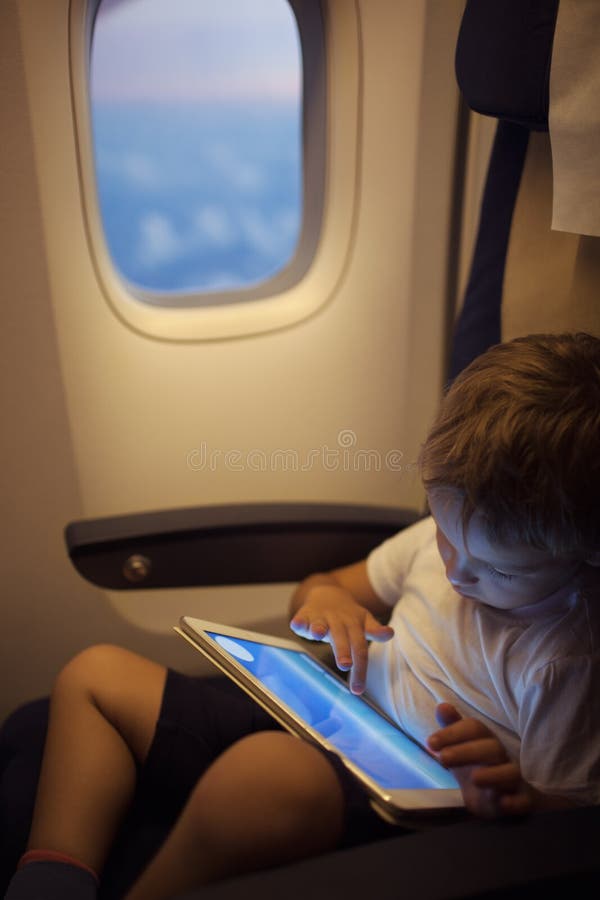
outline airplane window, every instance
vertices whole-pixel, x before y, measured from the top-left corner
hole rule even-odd
[[[302,48],[296,16],[287,0],[101,0],[94,23],[90,62],[90,96],[97,194],[107,245],[117,272],[145,299],[161,302],[161,297],[194,295],[197,303],[217,303],[264,284],[289,266],[298,250],[303,224],[303,83]]]

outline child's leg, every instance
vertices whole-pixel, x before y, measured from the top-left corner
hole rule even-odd
[[[58,676],[52,693],[49,726],[28,848],[59,851],[75,858],[98,872],[102,867],[120,821],[132,798],[136,775],[135,760],[143,760],[150,746],[159,712],[166,671],[163,667],[118,647],[98,646],[84,651],[68,664]]]
[[[159,852],[127,896],[127,900],[164,900],[201,884],[253,870],[281,864],[325,851],[336,846],[342,834],[343,816],[343,794],[337,775],[325,756],[308,743],[281,732],[261,732],[240,740],[221,755],[199,780],[174,828]]]

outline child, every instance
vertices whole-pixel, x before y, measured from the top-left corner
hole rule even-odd
[[[331,642],[339,668],[348,671],[352,691],[366,692],[390,715],[431,748],[459,779],[468,810],[488,816],[600,801],[600,568],[600,341],[586,334],[526,337],[492,348],[470,365],[449,390],[421,454],[421,470],[432,515],[379,546],[364,562],[307,578],[293,594],[291,627],[298,635]],[[7,900],[30,898],[43,883],[44,897],[94,897],[99,872],[137,781],[172,804],[174,826],[164,845],[127,895],[130,900],[161,900],[212,880],[314,854],[356,839],[358,823],[373,837],[391,829],[369,814],[362,793],[331,756],[284,733],[251,700],[174,673],[116,647],[95,647],[77,656],[59,675],[52,695],[51,718],[28,853],[8,889]],[[392,611],[390,626],[378,621]]]

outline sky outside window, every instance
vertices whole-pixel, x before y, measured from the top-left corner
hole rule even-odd
[[[302,61],[296,19],[286,0],[103,0],[95,23],[91,62],[91,103],[99,200],[107,243],[115,266],[127,281],[144,290],[170,293],[227,291],[256,285],[283,269],[294,255],[302,224]]]

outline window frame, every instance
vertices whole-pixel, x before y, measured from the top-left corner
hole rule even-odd
[[[357,0],[288,0],[297,21],[302,56],[303,212],[301,230],[293,257],[277,274],[255,285],[216,292],[153,292],[133,286],[118,272],[109,252],[100,211],[95,169],[89,84],[91,47],[95,17],[101,0],[71,0],[70,21],[70,76],[77,146],[80,185],[89,251],[106,302],[124,324],[149,337],[168,340],[209,340],[245,336],[289,326],[308,317],[329,300],[347,262],[354,224],[357,174],[360,66],[360,34]],[[351,140],[342,153],[346,164],[340,167],[337,195],[341,195],[341,179],[345,173],[351,174],[351,185],[346,184],[347,199],[336,217],[344,233],[335,240],[337,269],[331,271],[331,262],[320,260],[324,234],[332,224],[327,208],[332,195],[331,63],[328,33],[334,6],[340,19],[344,3],[351,15],[344,26],[350,37],[350,52],[339,53],[340,84],[349,77],[342,72],[353,70],[350,88],[352,101],[339,115]],[[312,289],[315,278],[322,283],[325,275],[325,289],[319,293]]]

